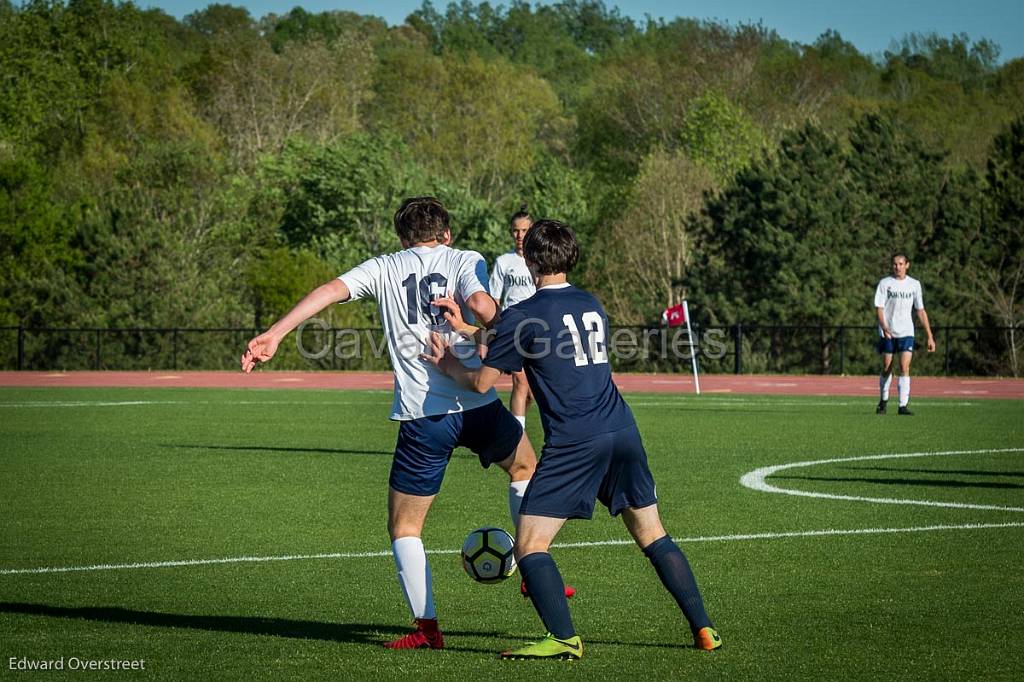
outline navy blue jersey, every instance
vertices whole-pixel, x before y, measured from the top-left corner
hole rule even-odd
[[[499,323],[494,327],[495,337],[490,341],[484,364],[504,372],[513,372],[524,369],[539,410],[547,444],[568,444],[592,439],[597,435],[630,427],[635,423],[631,412],[612,381],[608,355],[609,323],[604,309],[592,294],[568,285],[556,286],[539,289],[533,296],[503,311]]]

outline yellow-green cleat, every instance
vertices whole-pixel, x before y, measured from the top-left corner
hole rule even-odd
[[[696,634],[694,644],[695,648],[710,651],[722,647],[722,639],[716,630],[711,627],[704,627]]]
[[[504,652],[500,654],[500,658],[511,660],[544,659],[553,659],[576,660],[581,659],[583,652],[583,643],[578,635],[563,640],[555,637],[548,632],[543,639],[538,642],[532,643],[518,649]]]

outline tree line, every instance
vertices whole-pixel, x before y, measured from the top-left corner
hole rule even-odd
[[[585,250],[576,281],[599,294],[615,324],[658,324],[662,309],[686,296],[701,323],[870,324],[872,291],[895,249],[908,253],[936,325],[1018,326],[1024,314],[1024,59],[1000,62],[998,45],[964,36],[907,35],[882,55],[864,55],[832,30],[810,44],[793,43],[762,24],[731,25],[690,19],[634,21],[596,0],[570,0],[542,6],[461,2],[440,10],[427,1],[399,26],[345,11],[252,16],[243,8],[216,3],[179,21],[164,13],[110,0],[0,0],[0,327],[224,327],[265,325],[316,284],[377,253],[398,248],[390,216],[405,195],[437,194],[451,209],[457,246],[479,250],[489,259],[508,249],[507,217],[525,202],[535,216],[559,217],[575,227]],[[356,303],[326,313],[334,325],[373,325],[376,311]]]

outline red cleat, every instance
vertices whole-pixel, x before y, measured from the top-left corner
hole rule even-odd
[[[421,648],[440,649],[444,647],[443,635],[438,628],[437,619],[415,619],[416,630],[398,639],[384,644],[384,648],[395,649],[417,649]]]
[[[576,593],[576,589],[569,585],[565,585],[564,588],[565,598],[570,599],[574,597]],[[529,599],[530,596],[524,581],[521,582],[520,590],[521,594],[524,598]]]

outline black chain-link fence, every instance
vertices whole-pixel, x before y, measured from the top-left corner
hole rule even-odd
[[[235,369],[247,342],[258,330],[242,328],[86,329],[0,327],[0,367],[6,370],[64,371],[69,370],[214,370]],[[798,326],[738,324],[726,327],[695,327],[691,333],[700,371],[710,373],[757,373],[861,375],[878,372],[877,331],[875,326]],[[1020,372],[1019,362],[1024,354],[1024,329],[1005,327],[947,327],[934,329],[937,351],[927,354],[923,334],[918,332],[913,372],[919,375],[945,375],[1014,376]],[[310,323],[284,341],[273,362],[274,370],[386,370],[390,368],[386,341],[380,328],[335,328]],[[617,371],[652,372],[690,372],[692,350],[686,328],[618,327],[606,338],[609,360]]]

